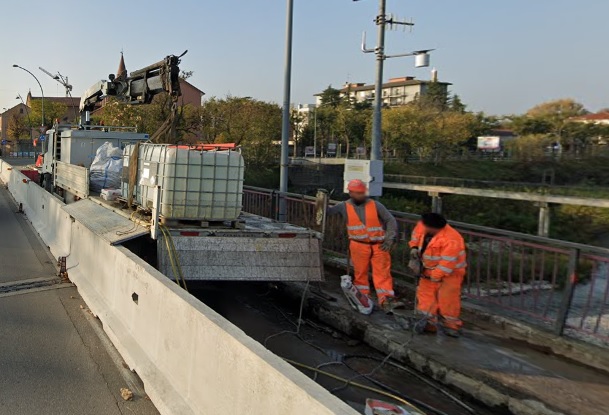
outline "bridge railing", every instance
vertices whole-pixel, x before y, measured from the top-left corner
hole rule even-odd
[[[532,193],[558,195],[562,196],[599,197],[599,191],[606,195],[606,188],[602,186],[571,186],[546,183],[523,182],[470,179],[451,177],[438,177],[407,175],[384,174],[384,178],[385,182],[427,186],[440,186],[461,188],[484,189],[518,191]]]
[[[515,318],[551,330],[560,335],[564,334],[591,342],[609,345],[609,249],[475,225],[451,221],[452,225],[461,232],[467,244],[468,266],[462,293],[464,298],[497,314]],[[277,220],[278,197],[284,196],[287,204],[287,221],[300,226],[315,227],[315,198],[290,192],[284,194],[268,189],[246,187],[244,194],[244,211]],[[392,211],[399,225],[398,244],[393,253],[392,272],[397,276],[414,282],[414,277],[407,268],[409,253],[408,241],[412,230],[418,219],[418,215],[402,212]],[[325,231],[324,250],[329,254],[346,257],[348,253],[348,242],[341,218],[329,217]]]

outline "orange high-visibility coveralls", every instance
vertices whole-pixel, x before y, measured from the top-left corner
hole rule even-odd
[[[465,242],[459,232],[447,224],[441,231],[432,238],[424,251],[420,252],[423,270],[417,291],[417,311],[427,317],[432,327],[432,331],[440,316],[445,327],[457,330],[463,325],[460,319],[461,303],[461,287],[467,266],[465,246]],[[422,248],[425,240],[425,233],[423,224],[419,222],[413,230],[409,244],[411,248]]]
[[[365,206],[365,226],[360,219],[351,203],[346,203],[347,221],[347,231],[350,242],[350,254],[354,269],[354,284],[363,294],[370,295],[370,287],[368,275],[371,265],[372,269],[373,280],[379,303],[380,305],[389,297],[394,297],[394,293],[391,272],[391,254],[380,249],[385,237],[385,232],[378,215],[375,201],[369,200]]]

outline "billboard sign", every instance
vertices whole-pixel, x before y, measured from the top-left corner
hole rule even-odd
[[[478,136],[477,149],[485,151],[496,151],[500,150],[501,141],[499,136]]]

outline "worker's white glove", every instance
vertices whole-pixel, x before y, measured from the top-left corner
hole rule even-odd
[[[419,249],[417,248],[412,248],[410,251],[410,259],[416,259],[416,260],[420,259],[419,253]]]
[[[412,248],[410,251],[410,259],[408,263],[408,267],[417,278],[421,275],[422,270],[422,266],[419,253],[419,249],[417,248]]]

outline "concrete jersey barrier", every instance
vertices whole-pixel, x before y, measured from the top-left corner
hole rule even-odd
[[[0,159],[0,178],[6,184],[17,203],[22,203],[25,213],[55,257],[67,256],[69,275],[92,312],[100,319],[106,332],[131,369],[137,372],[145,384],[146,392],[161,413],[169,415],[243,413],[254,415],[285,414],[297,415],[330,414],[351,415],[357,412],[245,334],[238,328],[172,282],[162,274],[122,246],[112,246],[89,230],[62,210],[63,202],[27,180],[25,176]]]

